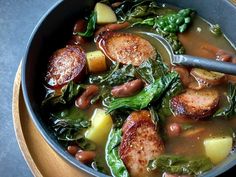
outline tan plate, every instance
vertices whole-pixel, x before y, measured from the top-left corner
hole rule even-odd
[[[17,72],[14,83],[12,108],[14,125],[15,132],[19,146],[24,157],[34,176],[41,177],[39,176],[50,177],[71,177],[69,176],[76,177],[88,177],[89,175],[79,170],[62,159],[46,142],[37,130],[28,114],[24,101],[21,88],[21,65],[20,65]]]

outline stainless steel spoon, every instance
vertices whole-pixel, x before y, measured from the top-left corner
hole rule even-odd
[[[200,68],[205,69],[211,71],[216,71],[222,73],[230,74],[232,75],[236,75],[236,64],[231,63],[227,62],[219,61],[211,59],[207,59],[205,58],[188,55],[175,55],[169,43],[161,36],[157,34],[146,32],[138,32],[152,37],[156,39],[160,42],[161,42],[163,46],[167,49],[170,56],[171,62],[171,63],[175,65],[179,65],[191,67]]]

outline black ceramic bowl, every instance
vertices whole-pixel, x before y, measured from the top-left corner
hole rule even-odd
[[[42,99],[39,93],[44,91],[41,81],[42,77],[41,73],[45,68],[49,56],[58,48],[62,48],[72,33],[73,26],[76,20],[82,15],[81,13],[84,9],[88,9],[92,8],[95,2],[92,0],[79,1],[81,0],[67,0],[65,1],[60,1],[49,10],[39,22],[31,36],[22,66],[22,83],[23,93],[27,108],[34,123],[39,131],[51,147],[66,160],[71,164],[88,173],[95,176],[106,176],[92,169],[76,160],[63,149],[57,141],[55,137],[45,123],[40,109],[40,102]],[[235,45],[236,37],[236,7],[228,1],[224,0],[194,0],[190,1],[182,0],[172,0],[160,1],[160,2],[168,3],[182,8],[185,7],[189,7],[195,9],[201,17],[214,24],[217,23],[221,26],[223,31],[230,41]],[[219,175],[236,165],[236,153],[233,153],[223,162],[207,173],[203,174],[205,176],[210,177]]]

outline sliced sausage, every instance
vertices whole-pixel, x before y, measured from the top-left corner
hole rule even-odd
[[[51,87],[56,88],[60,87],[64,85],[73,80],[76,82],[81,81],[85,73],[85,70],[86,58],[84,50],[81,47],[77,46],[71,45],[64,48],[58,50],[50,57],[48,65],[47,72],[45,78],[46,83]]]
[[[171,107],[175,114],[184,115],[192,119],[202,119],[207,117],[213,114],[215,111],[218,105],[219,101],[219,94],[216,90],[212,89],[206,89],[198,90],[187,89],[187,91],[186,92],[172,98],[171,103]]]
[[[119,153],[121,158],[128,170],[130,175],[136,177],[140,177],[147,176],[148,172],[147,171],[147,166],[148,162],[164,152],[164,145],[161,137],[157,134],[157,130],[155,125],[152,121],[151,116],[149,111],[145,110],[134,112],[130,114],[123,126],[122,129],[123,134],[121,143],[119,149]]]
[[[109,59],[119,62],[123,64],[131,64],[135,66],[139,66],[142,62],[150,58],[151,59],[155,59],[156,55],[156,53],[155,49],[150,43],[150,42],[137,35],[129,33],[121,33],[109,32],[105,32],[101,34],[100,34],[97,39],[97,43],[98,47],[102,50]]]
[[[203,69],[197,68],[193,68],[190,73],[200,84],[208,86],[217,85],[221,84],[225,81],[225,77],[226,75],[222,73],[217,72],[209,71]]]
[[[144,82],[140,79],[136,79],[136,80],[131,81],[119,86],[116,86],[111,90],[111,94],[115,97],[128,97],[133,95],[140,91],[144,86]]]
[[[89,85],[86,89],[82,94],[82,95],[78,97],[75,101],[75,104],[78,108],[83,109],[89,108],[88,107],[90,104],[92,98],[98,94],[99,90],[98,86],[94,85]]]

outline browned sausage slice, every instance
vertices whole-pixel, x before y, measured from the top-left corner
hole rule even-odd
[[[207,89],[197,90],[187,89],[187,91],[171,99],[171,106],[174,113],[180,115],[184,115],[190,118],[195,119],[200,119],[205,118],[213,114],[217,107],[219,102],[219,95],[217,91],[213,89]]]
[[[73,45],[70,45],[66,47],[58,50],[50,57],[46,75],[45,80],[48,85],[54,88],[60,87],[64,85],[70,81],[73,80],[76,82],[80,81],[85,71],[86,58],[85,53],[81,47]]]
[[[131,64],[135,66],[139,66],[142,62],[150,58],[155,60],[156,54],[155,48],[150,44],[150,42],[137,35],[129,33],[122,33],[108,32],[104,32],[98,36],[97,41],[98,46],[106,55],[111,60],[119,62],[123,64]]]
[[[164,152],[164,145],[160,137],[157,133],[156,125],[152,121],[151,116],[149,111],[145,110],[140,111],[134,112],[130,114],[122,128],[123,135],[119,151],[121,158],[128,170],[131,176],[140,177],[147,176],[148,172],[147,171],[147,166],[148,162]]]

